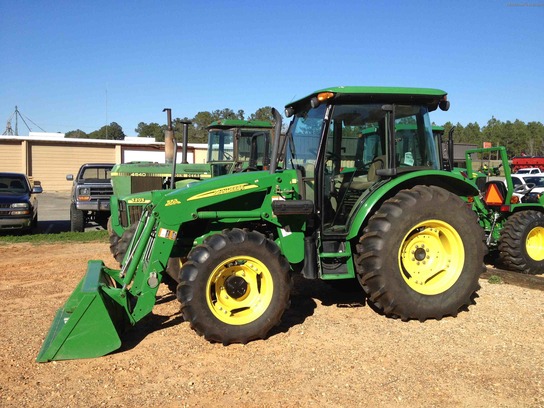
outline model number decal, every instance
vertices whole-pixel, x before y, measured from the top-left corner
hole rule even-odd
[[[151,201],[149,200],[144,198],[138,197],[134,198],[132,198],[127,200],[128,203],[131,204],[143,204],[148,203]]]

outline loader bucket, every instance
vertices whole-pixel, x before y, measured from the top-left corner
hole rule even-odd
[[[57,311],[55,318],[47,336],[37,357],[37,362],[45,362],[53,360],[59,360],[91,358],[105,355],[119,348],[121,344],[119,334],[123,329],[127,321],[127,314],[122,306],[116,302],[104,292],[103,287],[110,285],[110,278],[104,271],[103,261],[88,261],[88,269],[86,274],[62,308]]]

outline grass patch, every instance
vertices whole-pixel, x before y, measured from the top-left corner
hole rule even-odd
[[[43,244],[54,243],[77,242],[86,242],[101,241],[108,242],[109,239],[107,230],[101,230],[97,231],[91,231],[82,233],[80,232],[65,232],[54,234],[40,234],[0,235],[0,245],[18,243]]]
[[[501,277],[497,275],[491,275],[490,277],[489,275],[488,282],[491,284],[500,284],[504,283]]]

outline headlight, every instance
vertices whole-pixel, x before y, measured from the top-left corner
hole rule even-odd
[[[90,188],[86,187],[84,187],[78,189],[78,199],[81,201],[89,201],[90,199]]]
[[[12,205],[11,203],[11,208],[23,208],[27,209],[29,208],[29,204],[27,203],[13,203]]]
[[[10,211],[10,215],[15,216],[26,215],[30,214],[30,210],[29,209],[30,207],[28,203],[12,203],[10,207],[15,210]]]

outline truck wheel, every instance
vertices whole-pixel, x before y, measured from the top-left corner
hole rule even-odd
[[[128,249],[134,235],[137,229],[138,223],[136,222],[131,224],[128,229],[124,231],[122,235],[118,240],[115,250],[115,252],[113,252],[113,256],[118,263],[121,264]]]
[[[417,186],[409,190],[402,190],[392,198],[384,202],[380,209],[371,217],[357,247],[357,271],[358,277],[371,302],[387,316],[400,318],[404,321],[414,319],[422,321],[433,318],[439,319],[445,316],[456,316],[459,310],[473,303],[479,286],[478,280],[485,267],[483,260],[486,252],[483,229],[478,224],[476,214],[457,196],[441,188],[433,186]]]
[[[74,204],[71,204],[70,211],[70,215],[71,231],[74,232],[84,232],[85,224],[85,215],[83,211],[76,208]]]
[[[270,329],[279,323],[282,316],[289,303],[291,283],[289,273],[289,265],[276,244],[258,232],[233,229],[211,236],[191,251],[181,270],[181,281],[177,289],[177,295],[184,318],[198,334],[213,342],[220,342],[226,345],[233,343],[246,343],[254,339],[265,338]]]
[[[511,270],[529,274],[540,274],[544,273],[544,214],[540,212],[532,210],[527,210],[516,213],[509,217],[500,235],[499,246],[499,256],[501,261],[507,268]]]

